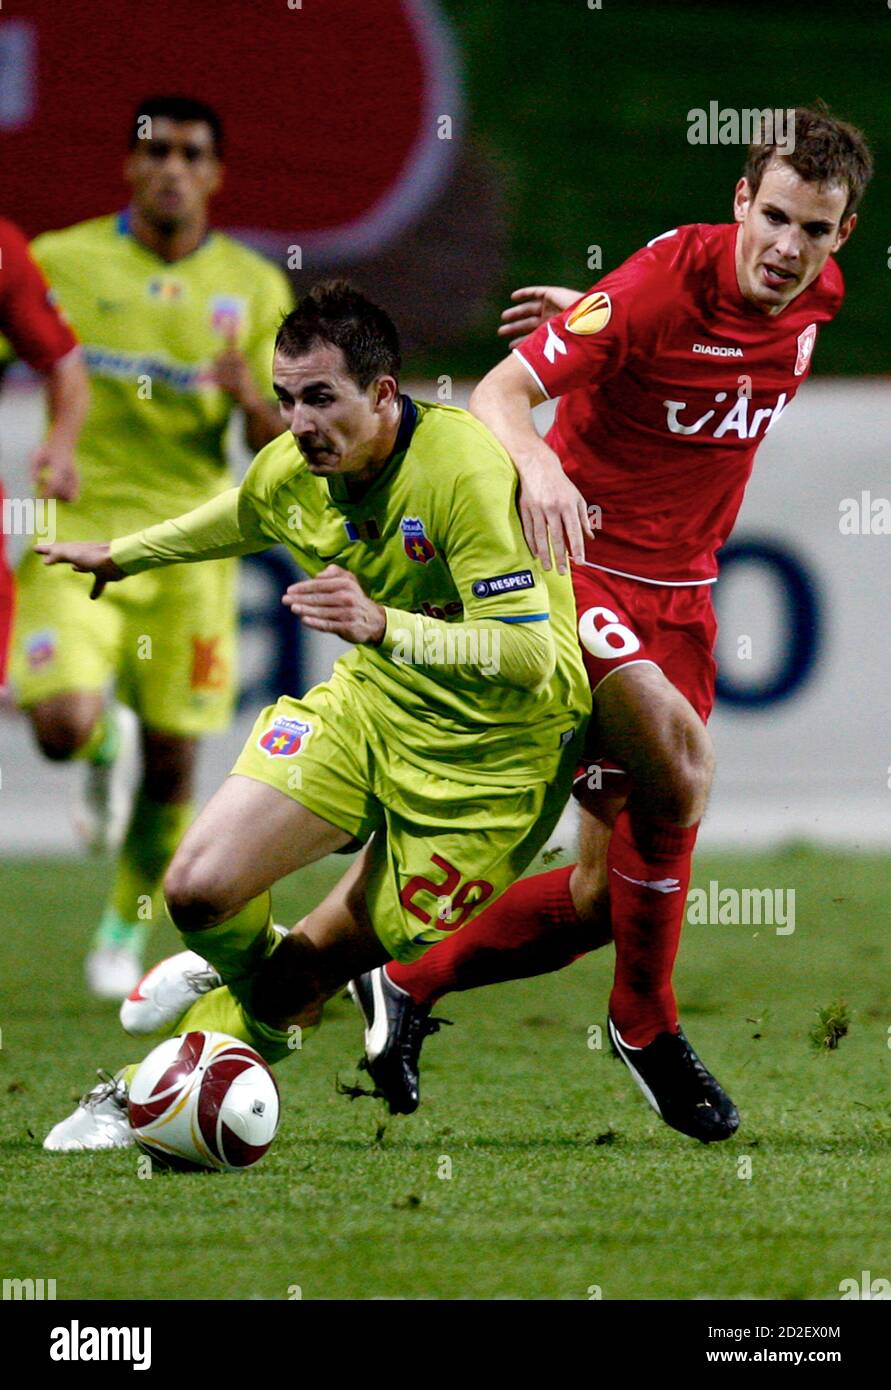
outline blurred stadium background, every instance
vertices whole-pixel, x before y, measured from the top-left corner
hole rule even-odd
[[[756,848],[795,840],[866,848],[890,843],[891,734],[886,682],[891,579],[883,534],[843,534],[838,523],[844,498],[866,506],[889,494],[887,452],[891,415],[887,321],[891,198],[887,178],[891,16],[873,6],[724,4],[686,5],[558,0],[518,8],[507,0],[311,0],[249,8],[239,0],[157,1],[126,22],[121,0],[31,1],[0,16],[0,138],[4,153],[4,211],[33,233],[113,210],[125,201],[120,169],[129,117],[141,95],[179,90],[217,105],[228,127],[227,184],[214,209],[216,222],[293,269],[297,289],[332,271],[345,271],[390,308],[404,336],[410,391],[463,405],[474,380],[498,359],[497,316],[513,286],[536,281],[586,286],[651,237],[683,222],[726,220],[742,150],[687,143],[687,112],[694,107],[766,107],[825,98],[837,113],[864,127],[879,169],[856,234],[840,260],[850,289],[840,319],[821,335],[812,381],[759,453],[754,480],[719,583],[721,696],[714,722],[720,772],[701,843]],[[287,559],[258,557],[243,565],[242,714],[230,733],[205,744],[201,795],[218,784],[242,742],[252,711],[284,689],[299,691],[326,674],[339,644],[293,633],[277,606]],[[70,853],[75,843],[61,807],[78,771],[39,761],[20,719],[0,712],[1,851]],[[33,381],[14,371],[0,400],[0,464],[10,497],[27,497],[26,458],[40,434],[40,400]],[[13,555],[27,538],[10,537]]]

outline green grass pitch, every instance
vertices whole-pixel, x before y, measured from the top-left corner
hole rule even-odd
[[[119,1032],[115,1009],[84,998],[80,962],[106,886],[104,866],[64,862],[9,863],[0,870],[0,895],[4,901],[0,1153],[3,1175],[0,1277],[54,1278],[61,1298],[493,1298],[604,1299],[752,1297],[838,1299],[841,1279],[891,1275],[891,1078],[888,858],[789,850],[769,857],[699,856],[695,883],[796,889],[796,930],[780,936],[770,927],[687,925],[676,981],[688,1035],[741,1107],[743,1128],[731,1142],[708,1149],[669,1130],[652,1113],[591,1027],[603,1024],[613,953],[605,950],[556,975],[449,998],[439,1010],[457,1023],[425,1045],[422,1107],[414,1117],[385,1119],[379,1102],[336,1095],[335,1077],[354,1081],[361,1034],[351,1004],[336,999],[321,1030],[278,1072],[284,1100],[283,1124],[271,1152],[255,1170],[239,1175],[137,1173],[137,1151],[77,1156],[44,1154],[39,1141],[89,1084],[96,1066],[114,1067],[143,1053]],[[289,922],[315,902],[344,864],[331,860],[276,890],[276,917]],[[836,1050],[818,1054],[807,1039],[818,1013],[843,999],[851,1027]],[[156,957],[176,947],[175,935],[165,928],[154,943]]]

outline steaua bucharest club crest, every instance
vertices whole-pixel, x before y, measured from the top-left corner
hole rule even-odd
[[[312,732],[312,725],[307,722],[280,717],[262,734],[258,741],[259,746],[271,756],[291,757],[300,752],[305,741]]]
[[[797,338],[797,356],[794,371],[795,376],[802,376],[807,369],[812,355],[816,336],[816,324],[810,324]]]
[[[224,337],[234,337],[239,333],[245,323],[246,303],[242,297],[231,295],[213,295],[210,300],[211,326],[214,332]]]
[[[39,669],[53,661],[56,654],[56,632],[51,629],[44,629],[30,635],[26,641],[26,651],[27,663],[30,669]]]
[[[436,551],[432,543],[426,535],[423,521],[418,518],[403,517],[400,523],[400,528],[403,534],[405,552],[410,559],[421,564],[426,564],[436,556]]]

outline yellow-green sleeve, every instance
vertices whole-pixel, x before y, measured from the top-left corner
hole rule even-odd
[[[541,572],[526,546],[515,502],[517,479],[512,465],[490,436],[462,425],[453,446],[467,456],[447,488],[437,487],[437,505],[443,518],[436,530],[454,583],[463,603],[465,620],[454,622],[387,608],[387,628],[379,648],[394,661],[411,662],[436,679],[452,684],[493,684],[538,692],[552,677],[556,668],[556,648],[551,627],[549,595]]]
[[[450,622],[420,614],[384,607],[388,625],[378,649],[396,663],[413,665],[450,684],[477,684],[481,681],[536,692],[550,680],[556,668],[556,652],[549,622],[513,625],[497,620],[480,619],[463,622]]]
[[[127,575],[166,565],[232,557],[256,552],[270,547],[275,542],[264,533],[260,520],[249,499],[237,488],[232,488],[187,513],[111,542],[110,557]]]

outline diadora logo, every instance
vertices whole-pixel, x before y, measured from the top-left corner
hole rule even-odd
[[[543,354],[546,360],[551,364],[555,363],[557,354],[566,355],[568,350],[566,345],[562,339],[556,334],[551,324],[548,322],[548,332],[546,341],[543,350]]]
[[[744,354],[743,350],[737,347],[724,347],[717,345],[694,343],[692,348],[693,354],[703,354],[718,357],[722,357],[743,358]]]
[[[712,438],[719,439],[732,432],[737,434],[739,439],[752,439],[756,437],[763,422],[768,421],[764,433],[776,423],[787,404],[787,396],[785,392],[779,394],[774,406],[755,409],[749,422],[749,399],[745,394],[735,398],[732,406],[723,416],[712,433]],[[684,436],[698,434],[717,413],[714,409],[708,410],[697,419],[688,423],[680,421],[680,413],[687,409],[687,402],[665,400],[662,403],[667,413],[666,423],[670,432]],[[719,404],[727,400],[728,392],[715,393],[714,400]]]

